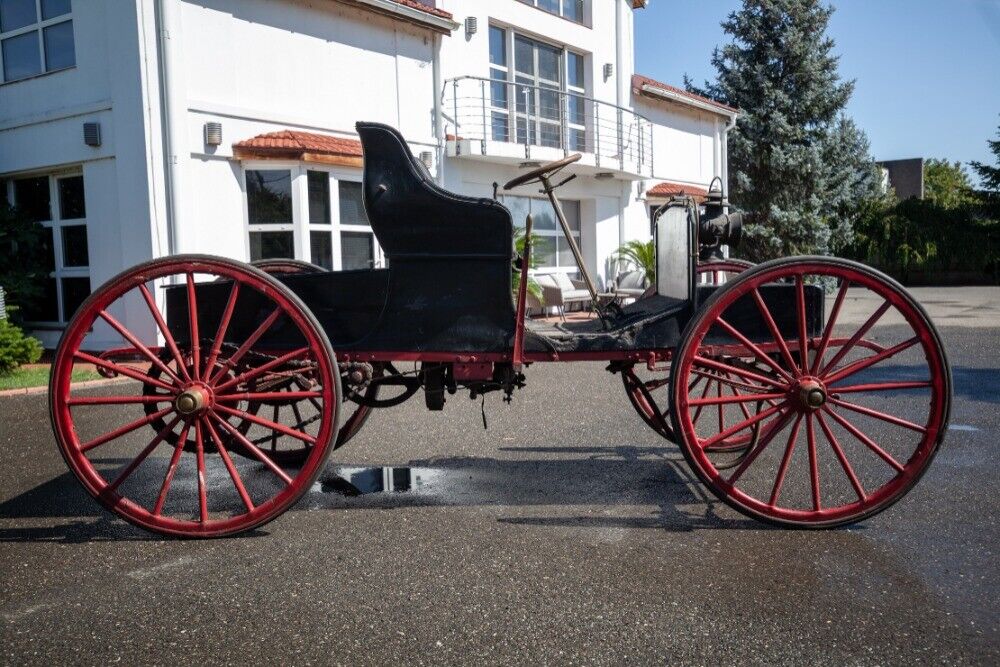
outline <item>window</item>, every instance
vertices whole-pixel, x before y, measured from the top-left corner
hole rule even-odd
[[[292,209],[292,183],[291,170],[246,170],[246,181],[248,219],[250,230],[250,261],[279,258],[294,258],[294,225]]]
[[[69,68],[75,66],[75,52],[71,0],[0,0],[0,67],[3,82],[10,82],[48,72]]]
[[[363,269],[384,265],[364,208],[362,182],[338,181],[339,192],[341,265],[342,270]]]
[[[573,271],[577,269],[574,257],[562,229],[548,200],[531,198],[505,196],[503,202],[511,212],[515,225],[524,228],[526,216],[530,213],[533,217],[533,234],[539,237],[532,249],[532,253],[536,258],[541,269],[562,269]],[[574,239],[579,247],[581,236],[580,201],[564,200],[561,203]]]
[[[544,11],[561,16],[574,22],[583,23],[584,5],[584,0],[519,0],[523,3],[534,6]]]
[[[83,176],[79,174],[60,174],[15,178],[8,182],[6,197],[32,220],[41,224],[48,232],[46,236],[48,277],[42,286],[43,297],[40,303],[24,312],[25,321],[36,324],[64,324],[70,320],[77,309],[90,293],[89,249]]]
[[[513,142],[582,151],[586,151],[586,100],[585,59],[583,55],[517,34],[496,26],[490,26],[490,128],[492,140]]]
[[[384,266],[384,257],[367,219],[364,207],[362,183],[346,178],[339,178],[336,170],[312,169],[302,166],[282,168],[249,168],[245,170],[250,261],[275,258],[296,258],[308,261],[327,270],[342,270]]]

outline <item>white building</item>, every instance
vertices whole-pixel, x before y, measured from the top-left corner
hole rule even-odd
[[[589,267],[602,282],[614,277],[613,251],[625,240],[650,238],[649,208],[673,191],[704,191],[714,176],[726,177],[726,135],[736,111],[634,74],[632,26],[645,2],[638,0],[381,0],[0,0],[0,184],[9,200],[54,231],[50,302],[33,318],[46,345],[55,344],[62,326],[92,287],[141,260],[183,252],[218,254],[244,260],[291,255],[335,270],[377,265],[383,260],[360,201],[361,155],[353,125],[360,119],[396,125],[444,188],[485,197],[524,167],[580,151],[585,157],[567,171],[578,176],[561,190]],[[520,225],[527,210],[534,210],[541,235],[552,238],[539,248],[546,271],[575,271],[547,206],[525,195],[504,198]]]

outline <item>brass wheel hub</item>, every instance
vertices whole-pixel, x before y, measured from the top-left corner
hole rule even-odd
[[[206,409],[210,403],[210,394],[206,387],[193,386],[180,393],[175,400],[174,405],[178,413],[186,417],[200,412]]]
[[[817,380],[808,378],[801,381],[798,388],[798,400],[802,409],[812,411],[820,409],[827,402],[827,395],[825,387]]]

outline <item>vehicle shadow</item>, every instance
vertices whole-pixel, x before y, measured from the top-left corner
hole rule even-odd
[[[540,447],[500,447],[498,453],[517,457],[455,457],[412,460],[399,467],[329,465],[317,483],[292,511],[323,509],[390,509],[427,506],[493,506],[499,508],[498,522],[517,526],[654,529],[683,532],[710,529],[765,529],[763,524],[737,517],[729,509],[720,517],[721,503],[703,489],[674,448],[620,446]],[[0,542],[78,542],[165,539],[136,528],[105,511],[90,497],[69,471],[0,503]],[[352,484],[346,483],[344,471],[368,471],[379,477],[383,470],[407,471],[411,479],[405,491],[385,489],[370,493],[352,492]],[[557,508],[558,514],[538,516],[537,508]],[[251,537],[268,534],[260,529],[240,536]],[[585,513],[572,509],[587,506]]]
[[[328,470],[321,481],[319,493],[309,494],[314,506],[345,509],[360,508],[390,509],[415,506],[495,506],[514,516],[498,517],[500,523],[528,526],[655,529],[683,532],[706,529],[765,528],[762,523],[735,517],[729,509],[720,515],[723,504],[703,488],[674,447],[605,446],[541,447],[499,447],[500,454],[537,454],[547,458],[456,457],[410,460],[406,466],[378,467],[337,466]],[[380,478],[382,469],[388,485],[402,471],[409,471],[409,479],[403,478],[405,493],[379,488],[373,494],[351,488],[351,480]],[[558,508],[559,516],[537,516],[536,507]],[[586,506],[586,514],[573,509]]]

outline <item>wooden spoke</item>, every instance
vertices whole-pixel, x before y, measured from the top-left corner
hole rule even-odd
[[[829,402],[849,410],[891,423],[920,433],[925,433],[927,428],[901,418],[869,408],[831,397]]]
[[[180,420],[179,415],[161,429],[156,436],[106,488],[104,492],[114,492],[131,474],[156,448],[168,435]]]
[[[715,323],[722,326],[726,331],[754,353],[757,359],[774,369],[782,378],[788,382],[792,382],[792,377],[776,362],[767,355],[764,351],[722,318],[718,318]]]
[[[308,444],[315,444],[315,439],[308,434],[288,427],[282,424],[263,418],[259,417],[248,412],[234,409],[224,405],[217,405],[215,409],[224,413],[250,421],[256,424],[299,440]]]
[[[227,402],[225,403],[246,401],[259,402],[275,400],[293,399],[298,400],[313,398],[321,398],[324,393],[316,391],[289,391],[285,392],[258,392],[227,394],[216,398],[220,402]]]
[[[223,392],[235,386],[264,374],[290,361],[298,358],[308,353],[310,348],[300,348],[279,357],[271,361],[254,368],[214,388],[216,392]]]
[[[777,326],[758,289],[754,289],[751,293],[758,308],[766,323],[771,334],[789,368],[793,372],[797,370],[797,366],[785,341],[783,336]]]
[[[890,348],[885,349],[872,356],[859,360],[842,368],[824,379],[828,385],[834,383],[891,357],[913,346],[919,342],[919,337],[913,337]]]
[[[183,382],[177,374],[171,369],[155,354],[106,310],[101,310],[98,314],[104,320],[130,343],[138,351],[175,382],[179,384]]]
[[[192,355],[193,376],[197,378],[201,378],[200,369],[201,360],[200,355],[200,341],[198,315],[196,293],[193,273],[188,272],[186,277],[188,309],[189,333],[191,339]]]
[[[726,373],[730,373],[737,376],[746,379],[750,379],[775,388],[783,389],[786,385],[765,376],[738,368],[697,354],[694,358],[694,363]]]
[[[221,438],[216,431],[209,419],[205,417],[200,417],[203,426],[207,431],[210,437],[214,442],[231,478],[236,489],[248,511],[253,511],[255,507],[229,454]]]
[[[810,483],[812,494],[813,509],[816,511],[821,511],[821,499],[820,484],[815,434],[813,424],[813,416],[811,413],[806,416],[806,427],[809,459],[810,475]]]
[[[703,450],[738,432],[750,428],[755,424],[769,417],[780,410],[787,404],[783,402],[775,406],[767,409],[759,413],[750,419],[746,420],[726,429],[699,443]]]
[[[722,396],[694,399],[689,401],[689,406],[740,404],[756,402],[767,400],[775,400],[787,398],[785,393],[777,393],[750,395],[737,394],[730,396]]]
[[[199,500],[199,517],[200,523],[204,524],[208,519],[207,493],[206,486],[206,473],[204,455],[204,445],[201,421],[200,419],[195,422],[196,453],[197,469],[197,480]]]
[[[171,406],[124,425],[114,430],[80,445],[80,452],[86,452],[138,429],[162,418],[173,411],[173,406]]]
[[[291,485],[294,481],[262,451],[234,427],[219,416],[213,412],[210,412],[211,417],[233,436],[246,450],[258,459],[287,485]]]
[[[821,412],[817,412],[816,415],[817,420],[825,436],[835,453],[852,486],[857,494],[859,499],[863,502],[868,498],[861,483],[854,471],[834,434],[825,421]]]
[[[190,430],[190,424],[185,424],[175,445],[175,448],[170,461],[156,502],[153,511],[154,516],[160,516],[164,505],[174,476]]]
[[[850,285],[850,280],[844,279],[839,290],[829,317],[811,369],[813,376],[818,373],[829,344],[841,309]]]
[[[163,336],[168,348],[171,352],[177,365],[179,373],[187,382],[192,379],[188,372],[182,355],[159,310],[154,298],[145,284],[140,284],[139,289],[157,325]]]
[[[727,480],[728,485],[735,485],[744,473],[769,444],[781,429],[785,426],[792,415],[791,411],[784,411],[768,426],[755,447],[746,457],[741,464]]]
[[[115,405],[138,404],[156,404],[170,402],[174,402],[174,396],[168,395],[146,396],[142,395],[134,396],[124,396],[117,395],[113,396],[104,396],[72,397],[67,400],[67,404],[71,406],[86,405]]]
[[[226,306],[223,312],[205,367],[202,379],[205,381],[209,380],[223,344],[237,301],[240,289],[240,283],[234,282],[230,291]]]
[[[126,376],[144,383],[155,386],[169,392],[176,394],[178,390],[177,388],[154,378],[146,374],[126,366],[103,359],[82,351],[78,351],[73,355],[82,361],[93,364],[107,369],[117,374]]]
[[[805,306],[804,281],[802,274],[797,274],[795,277],[797,322],[799,334],[800,369],[804,374],[809,367],[808,358],[808,343]]]
[[[831,360],[824,367],[820,374],[826,377],[836,365],[878,321],[890,307],[892,305],[887,301],[883,301],[883,303],[837,352]]]
[[[897,382],[890,382],[872,383],[839,387],[829,387],[829,391],[835,395],[842,393],[855,393],[913,389],[928,388],[932,386],[931,381],[899,381]]]
[[[797,440],[803,416],[800,413],[796,418],[789,437],[784,454],[777,473],[768,504],[773,507],[777,505],[783,483]]]
[[[257,342],[271,327],[284,312],[279,308],[275,308],[271,313],[240,347],[233,355],[226,360],[222,368],[212,378],[209,384],[215,386],[228,370],[234,367]]]
[[[856,438],[860,442],[865,445],[875,453],[898,472],[903,472],[906,468],[897,461],[861,431],[846,419],[826,406],[824,406],[823,410]]]

